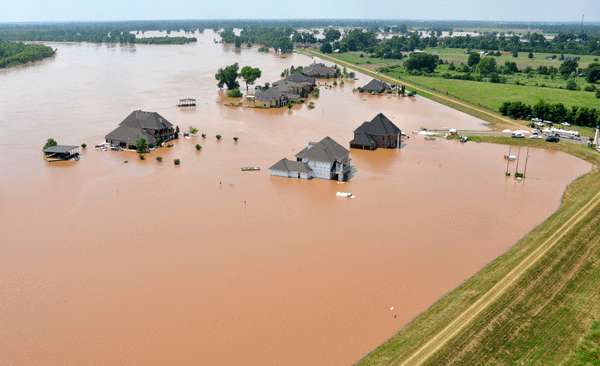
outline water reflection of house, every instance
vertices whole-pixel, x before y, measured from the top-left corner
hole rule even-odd
[[[375,150],[378,148],[388,148],[392,149],[399,148],[401,143],[401,130],[395,125],[385,116],[381,112],[369,122],[365,122],[354,131],[354,139],[350,143],[350,148],[368,150]]]
[[[309,77],[318,78],[333,78],[336,76],[336,72],[333,68],[327,67],[325,64],[316,62],[302,69],[302,74]]]
[[[350,164],[349,151],[329,137],[327,137],[317,143],[310,142],[306,148],[296,154],[296,161],[292,161],[285,158],[281,160],[269,168],[271,175],[278,176],[306,179],[315,178],[343,181],[348,179],[351,169]]]
[[[174,130],[173,125],[159,114],[155,112],[147,112],[138,110],[133,112],[118,125],[120,126],[105,136],[105,138],[108,143],[114,146],[119,146],[123,148],[136,149],[136,143],[140,138],[145,138],[149,148],[157,147],[159,138],[162,142],[174,138]]]
[[[372,92],[379,93],[392,89],[390,85],[382,81],[377,79],[373,79],[373,80],[364,86],[363,89],[368,92]]]

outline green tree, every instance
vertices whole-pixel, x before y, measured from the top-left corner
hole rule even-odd
[[[242,37],[236,36],[235,39],[234,43],[236,48],[240,48],[242,43],[241,38]]]
[[[468,58],[468,66],[472,67],[476,66],[479,62],[481,58],[479,53],[473,52],[472,54],[471,52]]]
[[[439,57],[434,55],[432,55],[425,53],[411,53],[408,60],[404,64],[405,68],[409,71],[416,70],[424,70],[428,72],[433,72],[437,66]]]
[[[216,134],[216,139],[219,140],[221,140],[222,136],[218,134],[217,136]]]
[[[323,33],[323,34],[327,43],[332,43],[340,39],[342,33],[338,30],[333,28],[326,28]]]
[[[234,142],[237,142],[239,138],[237,137],[233,137]]]
[[[567,60],[563,62],[559,68],[559,72],[563,75],[569,75],[577,70],[578,66],[578,65],[577,61],[573,60]]]
[[[528,57],[529,59],[533,59],[534,56],[532,52],[529,52]]]
[[[174,159],[174,165],[180,165],[180,159]]]
[[[485,57],[481,59],[477,65],[477,69],[482,75],[486,76],[494,72],[496,72],[496,59],[493,57]]]
[[[189,126],[189,133],[193,135],[195,135],[198,131],[198,129],[192,126]]]
[[[576,81],[575,82],[574,78],[570,78],[567,82],[566,87],[567,90],[578,90],[579,88]]]
[[[512,56],[515,58],[519,57],[518,56],[518,52],[517,51],[513,51]]]
[[[248,91],[248,85],[253,85],[256,80],[261,77],[262,74],[260,69],[258,68],[253,68],[250,66],[246,66],[241,69],[240,74],[240,75],[244,80],[246,84],[247,88]]]
[[[320,48],[320,52],[325,53],[325,54],[332,53],[332,47],[331,43],[327,42],[324,42]]]
[[[83,149],[86,149],[87,145],[86,143],[82,143],[81,146]]]
[[[219,81],[217,87],[222,88],[225,84],[229,90],[239,88],[239,83],[236,81],[239,76],[238,71],[239,67],[238,63],[228,66],[224,68],[220,68],[214,78]]]
[[[500,78],[498,73],[494,72],[490,74],[490,82],[493,83],[500,83]]]
[[[141,138],[136,141],[136,149],[138,153],[143,153],[147,151],[148,149],[147,141],[145,138]]]
[[[589,64],[585,72],[586,76],[586,81],[592,84],[593,84],[600,80],[600,63],[592,63],[590,64]]]
[[[156,158],[157,162],[160,162],[158,163],[162,162],[163,158],[161,156],[157,156]]]
[[[49,138],[43,148],[44,149],[45,149],[52,146],[57,146],[57,143],[54,139],[50,138],[50,140]]]
[[[202,149],[201,145],[197,144],[196,143],[195,148],[198,152],[199,151]]]
[[[139,154],[140,161],[141,160],[145,160],[145,155],[143,154]]]

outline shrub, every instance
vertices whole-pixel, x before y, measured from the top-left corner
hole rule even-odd
[[[82,143],[81,146],[83,149],[86,149],[87,145],[84,143]]]
[[[202,134],[202,138],[206,138],[206,134]]]
[[[237,137],[233,137],[233,139],[236,143],[237,142],[239,138]]]
[[[161,156],[157,156],[156,158],[157,162],[160,162],[158,163],[162,162],[163,158]]]
[[[53,140],[55,139],[50,138],[50,140],[49,138],[43,148],[44,149],[45,149],[52,146],[57,146],[57,141]]]
[[[180,165],[180,159],[174,159],[174,165]]]
[[[219,140],[221,140],[222,136],[220,135],[216,135],[216,139]]]
[[[193,135],[195,135],[198,131],[198,129],[192,126],[190,126],[189,129],[189,133]]]
[[[268,47],[263,46],[259,48],[258,51],[260,52],[269,53],[269,51]]]
[[[597,89],[596,88],[595,86],[590,84],[591,85],[588,85],[583,89],[587,92],[593,92]]]
[[[572,78],[567,81],[566,89],[569,90],[578,90],[579,88],[576,82],[573,78]]]
[[[416,93],[413,91],[409,91],[407,95],[410,97],[414,96]]]
[[[334,87],[335,86],[339,85],[337,84],[337,80],[334,80],[333,83]]]
[[[597,89],[595,94],[596,98],[599,98],[600,100],[600,89]]]
[[[243,96],[239,89],[233,89],[228,92],[228,97],[231,98],[238,98]]]
[[[199,151],[202,149],[201,145],[197,144],[196,143],[195,148],[198,152]]]
[[[141,154],[139,154],[140,161],[141,160],[145,160],[145,155]]]
[[[128,163],[128,161],[124,161],[124,163]]]
[[[490,82],[493,83],[500,83],[500,78],[498,74],[494,72],[490,74]]]

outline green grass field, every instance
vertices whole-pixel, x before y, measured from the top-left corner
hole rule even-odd
[[[423,365],[559,365],[567,360],[598,358],[598,351],[592,352],[598,336],[597,326],[591,325],[600,318],[600,207],[596,207],[581,220],[517,281],[513,283],[505,295],[498,298],[438,351],[425,361]],[[396,335],[361,360],[356,365],[397,365],[408,358],[417,348],[424,344],[490,289],[587,203],[600,189],[596,183],[600,177],[600,170],[596,169],[572,183],[565,192],[560,209],[508,251],[423,313]],[[584,159],[596,165],[600,164],[600,155],[592,149],[571,143],[547,144],[542,141],[529,140],[518,143],[563,151]],[[481,141],[514,145],[513,138],[482,137]],[[582,337],[586,334],[595,341],[582,344]],[[568,363],[577,366],[583,363]]]

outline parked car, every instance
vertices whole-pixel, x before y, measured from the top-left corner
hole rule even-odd
[[[530,137],[533,139],[542,139],[543,137],[537,134],[534,134]]]
[[[559,137],[555,136],[548,136],[546,139],[547,142],[558,142],[560,141]]]
[[[468,141],[468,137],[466,136],[461,136],[460,142],[461,142],[463,143]]]
[[[123,149],[121,147],[117,146],[116,147],[112,147],[111,150],[114,151],[123,151]]]
[[[540,122],[535,122],[535,125],[538,126],[543,127],[544,125],[544,123]]]
[[[560,124],[563,126],[569,127],[572,125],[566,122],[564,122]]]
[[[524,134],[518,132],[516,133],[513,132],[511,136],[513,138],[525,138]]]

